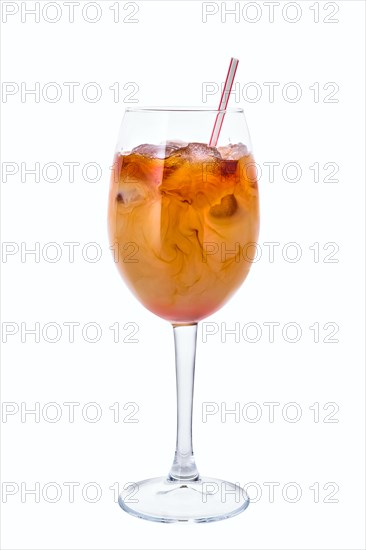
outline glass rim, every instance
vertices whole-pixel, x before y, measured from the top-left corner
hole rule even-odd
[[[125,111],[128,112],[201,112],[224,113],[244,113],[244,108],[233,108],[219,109],[211,107],[197,106],[139,106],[137,107],[126,107]]]

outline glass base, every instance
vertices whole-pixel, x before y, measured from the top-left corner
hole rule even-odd
[[[222,520],[236,515],[245,510],[249,504],[249,499],[246,493],[239,485],[213,478],[202,477],[195,481],[185,481],[171,480],[164,477],[145,480],[131,485],[119,495],[119,503],[123,510],[134,516],[151,521],[162,522],[210,522]]]

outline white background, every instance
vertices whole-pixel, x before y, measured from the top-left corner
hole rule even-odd
[[[364,107],[364,5],[363,1],[311,2],[283,3],[276,7],[272,23],[265,2],[241,3],[238,23],[232,15],[222,22],[221,2],[210,8],[219,11],[202,22],[202,2],[137,1],[136,24],[122,21],[133,10],[121,1],[119,21],[113,22],[115,2],[97,2],[100,20],[91,24],[98,13],[91,5],[83,19],[84,0],[79,1],[72,24],[64,2],[53,3],[37,22],[23,11],[34,7],[35,2],[2,2],[2,78],[13,90],[40,85],[39,103],[33,95],[2,95],[3,131],[2,162],[18,171],[3,182],[2,237],[9,255],[3,255],[3,335],[12,328],[18,331],[3,344],[2,397],[6,414],[2,416],[2,548],[7,549],[359,549],[364,548],[364,434],[363,297]],[[231,55],[239,57],[237,106],[244,106],[258,163],[279,162],[273,183],[266,168],[260,180],[262,258],[254,265],[244,286],[222,310],[206,321],[220,331],[198,342],[194,422],[194,447],[200,473],[251,485],[248,492],[255,498],[258,486],[262,496],[242,514],[229,520],[207,525],[164,525],[141,521],[121,512],[110,487],[166,473],[173,457],[175,437],[175,392],[172,333],[168,324],[149,313],[129,294],[111,260],[105,227],[110,165],[127,94],[139,87],[134,97],[142,105],[201,105],[203,82],[223,82]],[[51,343],[52,330],[38,342],[20,330],[53,322],[63,328],[59,342]],[[21,162],[25,169],[57,162],[62,170],[59,181],[51,183],[52,169],[36,183],[34,175],[21,173]],[[213,414],[203,423],[202,405],[216,402],[219,409],[239,407],[241,416]],[[95,344],[84,340],[80,329],[90,322],[100,325],[101,337]],[[281,335],[284,324],[297,323],[303,332],[298,342],[290,343]],[[281,253],[289,242],[297,242],[302,254],[298,262],[286,261]],[[263,333],[256,343],[244,338],[241,330],[250,322],[259,324]],[[96,82],[103,94],[95,103],[80,93],[88,82]],[[282,488],[288,483],[296,483],[302,492],[298,502],[290,502]],[[63,95],[54,103],[42,91],[48,82],[56,82]],[[302,96],[295,103],[286,99],[286,86],[295,81]],[[138,324],[137,342],[122,342],[130,330],[122,327],[129,322]],[[298,182],[292,173],[281,170],[288,162],[297,163],[303,171]],[[102,168],[96,182],[92,168],[85,179],[81,168],[92,161]],[[222,334],[220,322],[229,329],[240,323],[240,339]],[[100,499],[93,503],[93,485],[84,499],[81,490],[89,482],[100,488]],[[41,411],[38,423],[32,413],[21,417],[21,407],[34,408],[37,402]],[[58,262],[48,260],[56,250],[44,246],[55,241],[63,252]],[[280,322],[271,344],[264,322]],[[332,329],[326,323],[338,324],[337,342],[323,342]],[[96,410],[84,405],[96,401],[103,416],[98,422],[89,421]],[[21,249],[40,246],[40,258],[27,254],[22,262]],[[66,322],[77,322],[74,344],[69,342]],[[70,422],[65,402],[77,402],[74,423]],[[65,242],[76,242],[75,261],[70,263]],[[90,261],[96,249],[82,247],[96,242],[102,252],[99,262]],[[121,323],[121,341],[115,344],[110,326]],[[71,102],[64,82],[80,82]],[[57,422],[49,421],[57,410],[43,406],[55,402],[63,414]],[[135,423],[127,421],[132,402],[139,406]],[[78,162],[73,183],[64,162]],[[277,402],[273,423],[269,421],[267,402]],[[330,262],[325,259],[334,248],[322,249],[329,242],[340,247]],[[69,502],[67,482],[76,482],[74,502]],[[336,182],[325,179],[333,170],[325,163],[337,163]],[[297,422],[288,421],[297,411],[285,404],[294,402],[302,415]],[[272,263],[265,242],[278,242]],[[40,502],[23,490],[40,487]],[[110,85],[120,84],[120,96],[115,103]],[[319,343],[314,342],[313,323],[320,323]],[[220,99],[217,91],[205,103],[215,107]],[[278,82],[270,102],[267,82]],[[309,247],[319,242],[319,262]],[[315,182],[313,164],[320,163],[319,181]],[[277,483],[273,500],[269,494],[268,482]],[[110,407],[119,402],[119,423]],[[248,96],[259,90],[263,95],[253,102]],[[313,485],[319,486],[319,502],[315,502]],[[249,422],[258,410],[262,415],[257,422]],[[319,403],[319,420],[314,414],[314,403]],[[333,502],[325,502],[336,486]],[[6,19],[3,11],[16,11]],[[244,408],[253,401],[257,408]]]

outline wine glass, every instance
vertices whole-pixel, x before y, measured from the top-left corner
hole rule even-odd
[[[118,268],[124,280],[140,302],[149,310],[172,324],[175,344],[177,402],[177,436],[174,460],[169,475],[137,482],[131,499],[131,489],[124,490],[119,498],[120,506],[129,513],[138,517],[160,522],[204,522],[220,520],[238,514],[248,506],[249,499],[244,490],[234,483],[200,476],[196,465],[192,445],[192,415],[197,323],[221,308],[246,278],[252,262],[259,226],[258,190],[249,134],[242,109],[227,109],[220,114],[224,118],[217,147],[207,145],[218,111],[213,109],[152,107],[148,108],[128,108],[122,121],[111,178],[108,215],[110,242],[114,250],[118,249]]]

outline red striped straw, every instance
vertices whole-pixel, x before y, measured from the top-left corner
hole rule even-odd
[[[231,57],[231,59],[225,83],[222,93],[219,106],[211,136],[209,143],[209,146],[214,147],[216,146],[218,141],[225,114],[234,80],[239,60]]]

